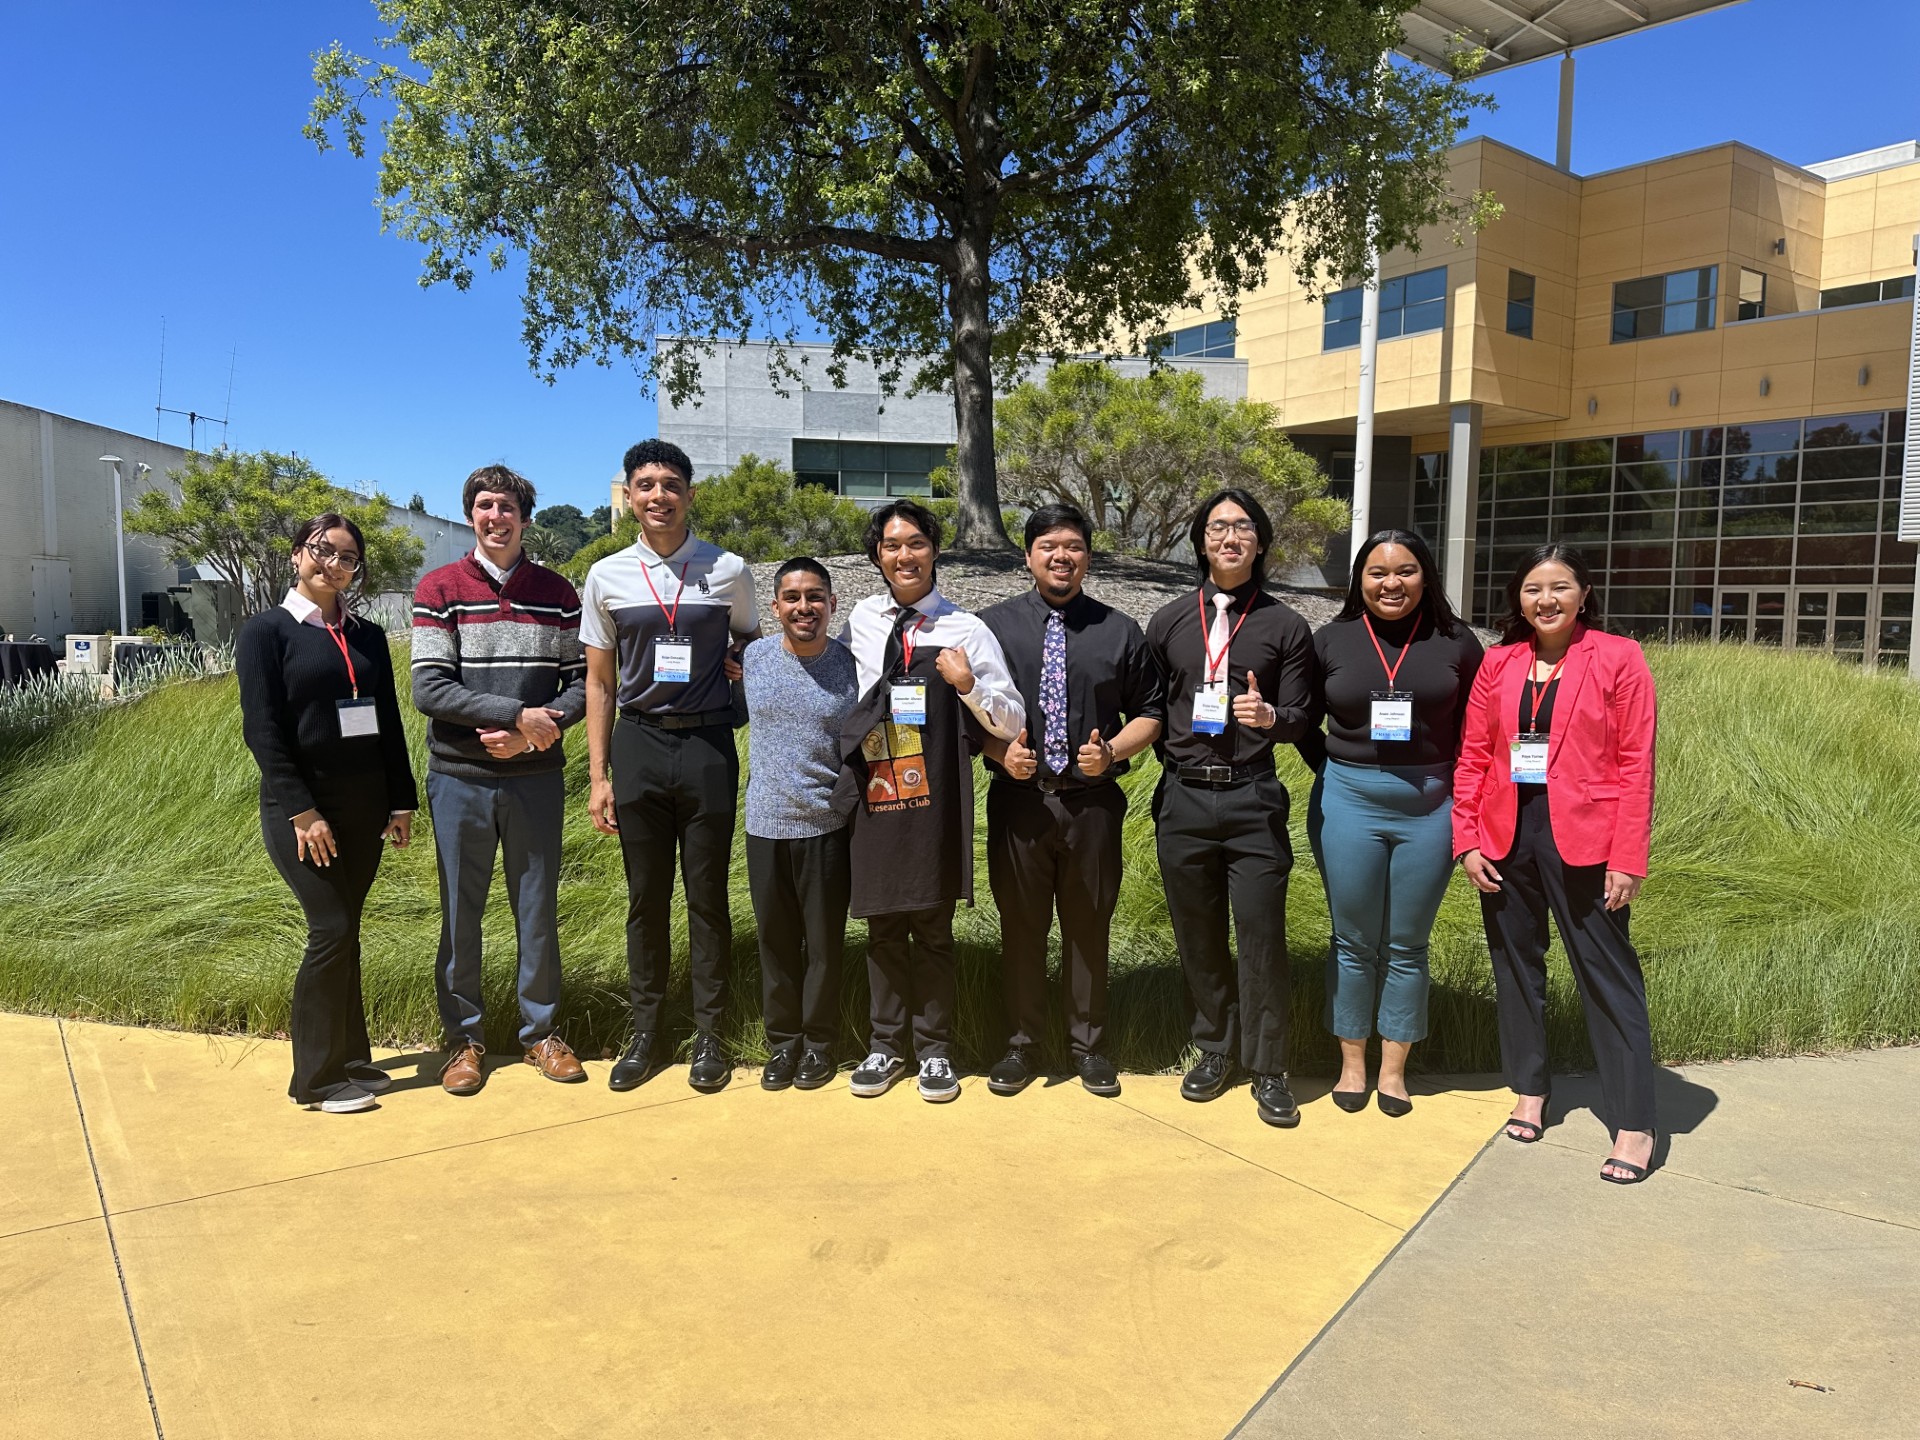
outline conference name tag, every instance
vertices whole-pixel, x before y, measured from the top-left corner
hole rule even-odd
[[[337,701],[341,738],[351,738],[377,736],[380,732],[378,713],[373,699],[351,699]]]
[[[1549,737],[1545,734],[1524,732],[1515,735],[1510,744],[1510,769],[1513,782],[1524,784],[1545,784],[1547,780]]]
[[[1413,698],[1411,692],[1385,691],[1371,692],[1371,739],[1378,741],[1406,741],[1412,739],[1412,720]]]
[[[1214,682],[1197,687],[1194,699],[1192,729],[1199,734],[1219,735],[1225,732],[1229,711],[1229,694],[1226,682]]]
[[[669,635],[660,637],[655,643],[653,680],[657,682],[687,683],[691,678],[693,646],[691,640],[684,637]]]
[[[924,682],[895,682],[890,686],[891,700],[891,720],[896,725],[909,725],[920,726],[926,724],[927,687]]]

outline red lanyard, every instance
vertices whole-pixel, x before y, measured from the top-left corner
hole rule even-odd
[[[673,607],[670,611],[661,597],[658,590],[651,578],[650,565],[644,562],[642,566],[643,575],[658,606],[666,616],[669,634],[677,634],[677,613],[685,594],[687,570],[692,562],[684,562],[680,575],[679,586]]]
[[[1417,637],[1419,622],[1416,618],[1414,633],[1410,637],[1393,664],[1389,666],[1386,660],[1383,649],[1371,624],[1370,615],[1363,614],[1363,619],[1381,664],[1387,675],[1388,686],[1391,691],[1396,684],[1398,671],[1404,663],[1413,641]]]
[[[907,675],[911,670],[916,646],[912,635],[926,625],[926,615],[920,614],[912,626],[902,631],[900,636],[902,649],[902,674]]]
[[[1244,609],[1239,619],[1231,629],[1225,646],[1216,658],[1210,647],[1209,623],[1205,598],[1204,587],[1196,593],[1201,616],[1203,653],[1206,663],[1205,681],[1213,684],[1216,670],[1227,661],[1233,640],[1251,612],[1251,601]]]
[[[357,676],[346,638],[344,623],[338,628],[323,621],[323,626],[340,651],[346,664],[353,698],[358,700]]]
[[[1559,677],[1570,655],[1570,650],[1560,658],[1550,672],[1546,681],[1536,684],[1532,678],[1533,671],[1539,662],[1536,642],[1531,648],[1531,661],[1529,666],[1527,683],[1530,694],[1529,719],[1529,730],[1538,723],[1539,706],[1546,692]]]

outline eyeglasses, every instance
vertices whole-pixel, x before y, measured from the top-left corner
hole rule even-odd
[[[1252,537],[1257,535],[1257,525],[1253,520],[1245,518],[1233,521],[1219,520],[1209,521],[1204,528],[1204,532],[1208,538],[1221,539],[1231,534],[1243,537]]]
[[[351,552],[341,552],[325,542],[309,542],[305,547],[322,566],[342,568],[355,575],[364,568],[362,557]]]

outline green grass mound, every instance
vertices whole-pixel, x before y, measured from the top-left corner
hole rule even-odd
[[[1818,658],[1736,647],[1673,647],[1650,652],[1662,699],[1653,873],[1633,920],[1649,978],[1656,1053],[1672,1062],[1878,1045],[1920,1039],[1920,892],[1920,689]],[[292,898],[267,861],[258,833],[257,772],[241,741],[235,684],[231,677],[175,684],[138,701],[32,731],[0,729],[0,1008],[217,1031],[284,1032],[304,928]],[[589,1056],[619,1044],[626,1028],[625,891],[617,845],[588,823],[583,737],[573,737],[559,915],[565,979],[562,1033]],[[1146,805],[1157,771],[1150,760],[1129,777],[1128,871],[1114,930],[1110,1053],[1123,1068],[1155,1071],[1179,1063],[1186,1045],[1185,995],[1165,910]],[[440,930],[431,827],[423,813],[410,851],[389,852],[366,913],[364,973],[370,1028],[382,1043],[434,1046],[439,1036],[431,974]],[[1498,1068],[1492,984],[1475,894],[1457,871],[1434,933],[1432,1036],[1415,1054],[1432,1071]],[[1330,1069],[1335,1051],[1321,1024],[1327,915],[1303,832],[1308,773],[1284,751],[1298,864],[1289,902],[1297,1073]],[[976,1065],[996,1058],[1005,1039],[998,980],[998,929],[980,861],[980,908],[961,912],[961,1058]],[[746,888],[742,831],[734,853],[735,970],[729,1037],[744,1060],[764,1054],[753,920]],[[490,1046],[511,1053],[515,1026],[510,915],[498,888],[485,930]],[[1556,954],[1549,1016],[1555,1057],[1574,1065],[1589,1053],[1572,980]],[[842,1041],[846,1054],[865,1049],[864,925],[850,926]],[[684,916],[676,912],[672,1033],[688,1030]],[[417,773],[426,773],[420,718],[408,712]]]

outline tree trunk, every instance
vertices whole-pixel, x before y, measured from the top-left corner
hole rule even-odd
[[[958,521],[951,549],[1018,551],[1002,524],[994,452],[992,341],[989,301],[989,247],[984,237],[964,233],[956,242],[956,269],[948,285],[954,360],[954,397],[958,440],[956,456]]]

